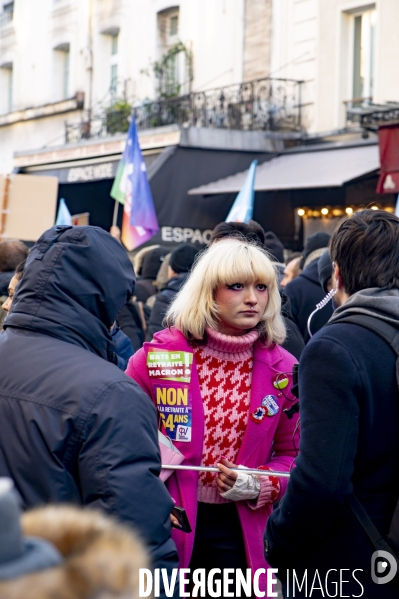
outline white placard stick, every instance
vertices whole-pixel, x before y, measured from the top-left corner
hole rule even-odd
[[[268,470],[248,469],[243,469],[231,468],[232,471],[243,471],[247,474],[251,474],[263,476],[274,476],[282,478],[290,478],[290,472],[284,472]],[[162,469],[176,470],[197,471],[212,472],[219,473],[220,471],[218,468],[214,467],[197,466],[185,465],[162,465]]]

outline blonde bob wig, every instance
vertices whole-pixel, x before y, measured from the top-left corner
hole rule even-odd
[[[232,285],[236,283],[254,283],[267,285],[268,291],[268,300],[265,312],[257,326],[261,340],[268,345],[275,343],[281,344],[286,336],[285,326],[280,313],[281,309],[281,300],[277,283],[276,272],[272,263],[266,252],[258,246],[252,243],[234,238],[225,238],[213,244],[200,254],[189,277],[171,305],[166,315],[164,322],[166,326],[175,326],[189,340],[204,340],[206,325],[210,326],[213,330],[218,330],[218,306],[215,300],[215,292],[220,285]]]

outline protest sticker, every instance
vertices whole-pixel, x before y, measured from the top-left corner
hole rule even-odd
[[[157,408],[159,412],[168,437],[173,441],[190,442],[192,431],[192,398],[189,386],[185,385],[177,387],[171,387],[164,384],[154,384],[154,390]]]
[[[147,370],[151,379],[158,379],[167,380],[185,383],[190,383],[192,370],[193,356],[193,352],[175,351],[168,351],[150,348],[147,355]]]

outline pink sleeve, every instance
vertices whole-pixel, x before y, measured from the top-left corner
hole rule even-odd
[[[152,386],[147,372],[146,359],[146,351],[142,348],[136,352],[130,359],[125,373],[139,384],[142,389],[152,398]]]
[[[272,470],[285,472],[289,472],[292,468],[296,457],[299,451],[299,416],[297,413],[290,419],[282,412],[274,437],[273,444],[272,456],[267,465],[257,467],[263,470]],[[260,492],[256,501],[248,502],[250,509],[258,509],[266,504],[273,503],[284,495],[288,484],[289,478],[266,477],[259,477],[260,481]],[[287,401],[283,408],[292,407],[292,402]]]
[[[285,414],[282,414],[273,441],[272,456],[267,465],[272,470],[289,472],[293,467],[295,459],[299,452],[299,416],[297,412],[290,420]],[[279,478],[280,484],[280,494],[279,498],[281,498],[285,492],[288,484],[289,478]],[[285,407],[292,407],[291,402]]]

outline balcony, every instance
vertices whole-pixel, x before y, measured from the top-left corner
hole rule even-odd
[[[372,102],[372,98],[359,98],[359,99],[343,102],[346,106],[346,112],[347,128],[356,126],[361,128],[363,137],[368,137],[368,131],[377,132],[379,126],[391,124],[399,122],[399,102],[387,102],[383,104],[377,104]]]
[[[81,139],[88,139],[94,137],[103,137],[127,131],[131,112],[135,115],[138,129],[143,130],[175,124],[185,127],[228,129],[247,131],[293,132],[302,130],[301,111],[301,91],[302,81],[284,79],[267,78],[201,92],[194,92],[174,98],[162,99],[133,106],[125,102],[114,104],[120,108],[115,111],[112,107],[102,107],[93,112],[82,123],[66,124],[66,143],[77,142]]]

